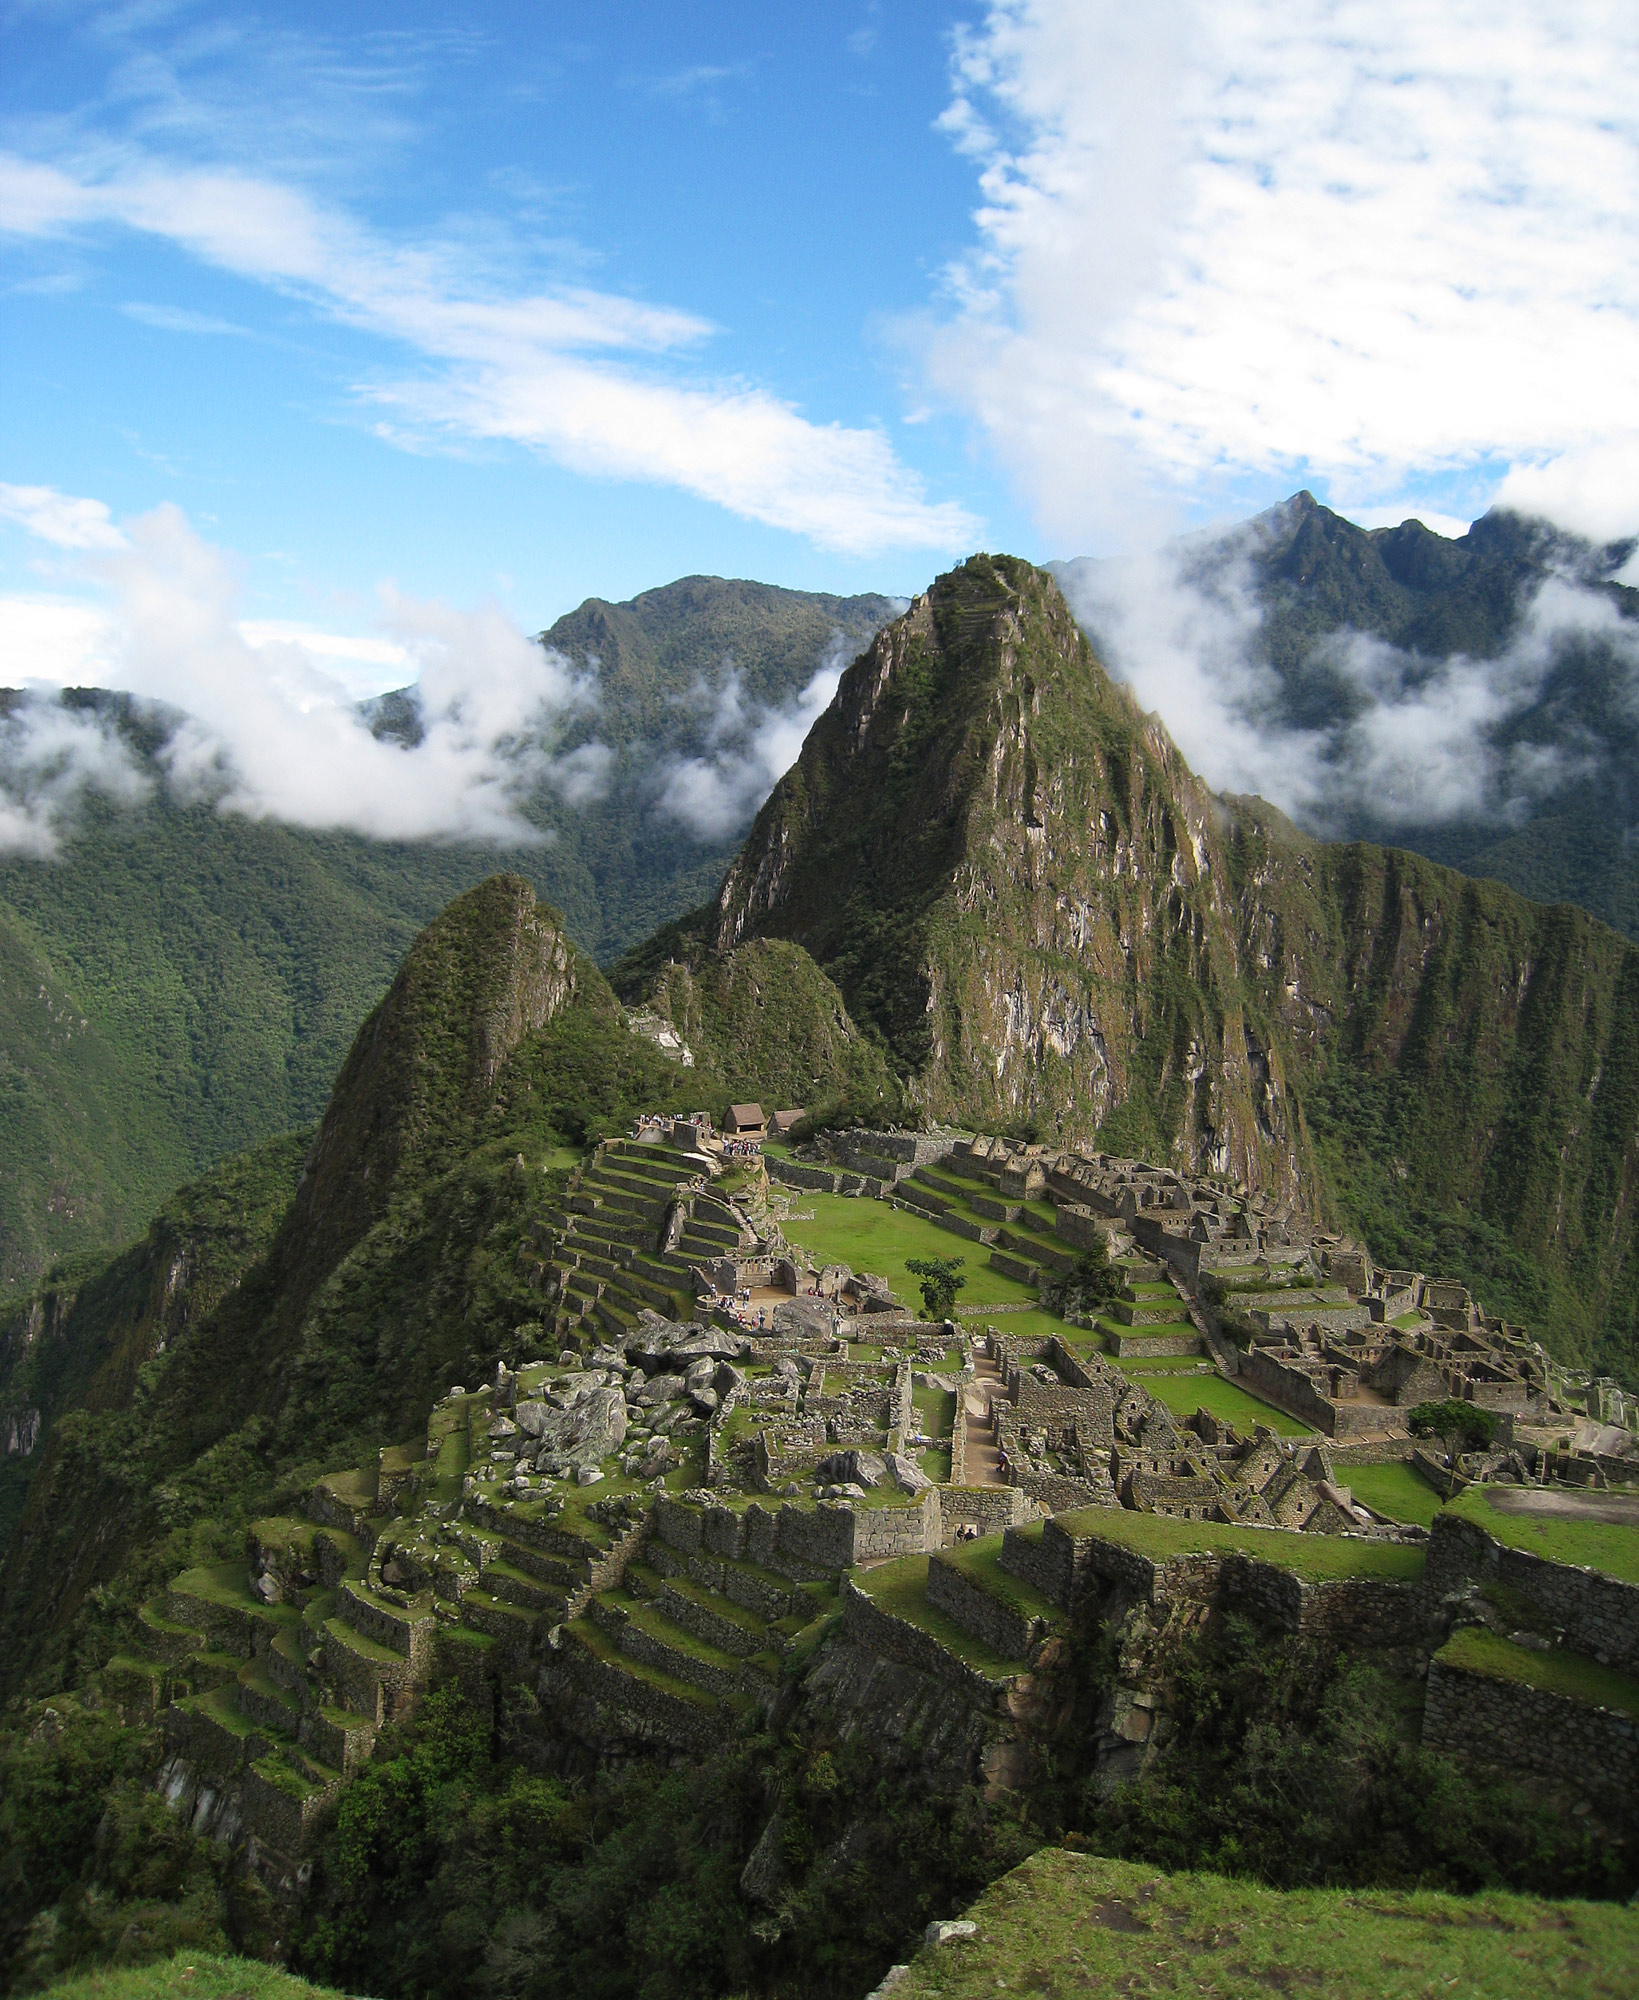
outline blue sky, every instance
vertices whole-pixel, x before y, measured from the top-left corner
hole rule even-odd
[[[620,597],[695,570],[836,590],[912,591],[975,546],[1045,557],[1138,550],[1308,488],[1369,526],[1415,513],[1447,533],[1500,501],[1606,536],[1639,526],[1639,14],[1595,0],[1214,0],[978,0],[804,9],[743,5],[197,5],[188,0],[13,0],[0,6],[0,678],[108,680],[198,708],[215,683],[261,673],[297,708],[398,680],[453,648],[448,612],[536,631],[589,594]]]
[[[390,36],[370,31],[376,8],[45,10],[12,13],[5,66],[8,137],[24,158],[90,160],[92,174],[143,167],[234,172],[298,192],[397,250],[436,245],[451,286],[494,298],[582,288],[672,310],[702,323],[660,371],[673,381],[763,391],[819,424],[884,432],[910,486],[1008,546],[1037,539],[952,412],[917,421],[893,322],[926,306],[940,266],[963,246],[973,172],[934,126],[948,99],[948,11],[912,5],[842,14],[751,7],[395,7]],[[251,565],[246,609],[267,616],[331,618],[334,592],[367,607],[380,576],[464,601],[495,592],[526,621],[544,622],[591,593],[618,597],[693,570],[755,575],[805,587],[913,589],[969,539],[964,527],[929,541],[839,549],[654,481],[572,472],[530,445],[422,424],[368,399],[374,386],[434,373],[412,343],[340,320],[312,292],[238,274],[161,234],[84,221],[13,241],[7,260],[5,478],[100,498],[120,517],[169,499]]]

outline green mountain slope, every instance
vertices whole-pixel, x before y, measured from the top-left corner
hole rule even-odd
[[[572,933],[597,957],[619,949],[696,900],[721,876],[736,835],[703,842],[654,816],[656,771],[707,746],[713,702],[732,666],[751,705],[785,703],[808,682],[827,647],[861,645],[893,607],[883,597],[836,598],[696,577],[620,605],[591,600],[542,637],[601,678],[602,705],[585,724],[618,752],[608,798],[578,810],[546,797],[535,806],[552,844],[515,851],[470,844],[377,842],[219,814],[206,805],[179,806],[161,787],[140,811],[117,810],[93,795],[57,857],[0,856],[0,1286],[38,1276],[57,1257],[134,1238],[171,1190],[216,1160],[318,1117],[351,1038],[421,928],[455,896],[505,865],[519,869],[568,916]],[[83,693],[71,699],[110,710],[137,756],[152,765],[164,730],[123,698]]]
[[[798,1063],[829,1098],[887,1080],[887,1069],[811,960],[787,947],[754,948],[722,1000],[707,992],[699,1062],[687,1069],[635,1031],[601,973],[522,878],[497,875],[459,898],[416,938],[387,993],[356,1035],[315,1138],[279,1140],[225,1165],[166,1205],[143,1242],[118,1256],[93,1258],[0,1309],[0,1442],[9,1417],[34,1416],[1,1489],[19,1526],[8,1548],[0,1517],[0,1698],[48,1661],[50,1672],[99,1645],[179,1548],[232,1554],[241,1524],[291,1482],[413,1433],[442,1387],[538,1350],[548,1265],[541,1216],[583,1146],[626,1125],[636,1111],[722,1102],[731,1090],[775,1099]],[[713,1042],[732,1030],[733,1070],[716,1069]]]
[[[1496,1310],[1526,1312],[1559,1351],[1632,1373],[1639,1362],[1639,1264],[1635,1257],[1632,1190],[1639,1167],[1639,952],[1579,910],[1543,907],[1402,852],[1310,841],[1259,801],[1221,801],[1195,780],[1162,728],[1104,674],[1051,577],[1011,558],[976,557],[933,587],[851,667],[795,766],[770,797],[713,903],[677,929],[671,949],[705,960],[766,936],[801,944],[836,981],[853,1016],[889,1046],[909,1097],[928,1115],[1032,1129],[1216,1169],[1367,1221],[1382,1257],[1438,1237]]]

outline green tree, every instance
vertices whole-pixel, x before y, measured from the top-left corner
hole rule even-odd
[[[929,1320],[942,1320],[950,1317],[957,1293],[967,1281],[960,1273],[965,1260],[959,1256],[952,1258],[918,1258],[906,1260],[906,1269],[918,1279],[924,1310]]]
[[[1480,1451],[1489,1447],[1496,1435],[1497,1421],[1493,1414],[1465,1401],[1449,1398],[1416,1405],[1408,1415],[1408,1427],[1414,1436],[1438,1438],[1453,1459],[1460,1451]]]

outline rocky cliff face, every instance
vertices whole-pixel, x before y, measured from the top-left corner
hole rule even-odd
[[[888,1036],[928,1114],[1008,1127],[1029,1123],[1068,1139],[1125,1130],[1134,1146],[1164,1141],[1180,1157],[1292,1192],[1299,1183],[1302,1138],[1287,1107],[1282,1040],[1260,994],[1240,974],[1236,892],[1224,845],[1227,815],[1188,771],[1160,725],[1141,717],[1099,666],[1052,579],[1020,562],[980,557],[943,579],[854,664],[795,767],[769,801],[716,899],[712,940],[720,950],[762,931],[803,942],[837,979],[852,1009]]]
[[[1221,1171],[1316,1208],[1333,1204],[1341,1177],[1410,1229],[1418,1213],[1475,1218],[1548,1273],[1544,1297],[1582,1314],[1577,1336],[1614,1354],[1635,1344],[1633,1189],[1639,1170],[1639,953],[1597,922],[1388,849],[1312,842],[1259,801],[1218,799],[1189,770],[1157,719],[1142,717],[1100,666],[1051,577],[1011,558],[979,556],[942,579],[856,661],[730,868],[704,928],[718,953],[773,935],[804,945],[836,982],[855,1018],[881,1031],[925,1114],[1078,1139]]]

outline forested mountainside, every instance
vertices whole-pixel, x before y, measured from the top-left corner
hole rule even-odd
[[[599,679],[603,703],[587,723],[618,755],[609,797],[575,810],[546,795],[532,805],[552,842],[518,851],[470,844],[381,842],[221,814],[205,804],[180,805],[160,782],[147,805],[127,811],[91,794],[57,856],[0,855],[0,1286],[29,1281],[60,1257],[133,1239],[174,1189],[216,1160],[317,1119],[352,1036],[421,928],[455,896],[504,865],[520,870],[566,914],[571,932],[593,956],[608,956],[711,890],[734,849],[733,830],[707,840],[655,814],[656,772],[706,747],[717,698],[735,673],[749,709],[786,702],[806,685],[828,648],[860,646],[893,607],[885,597],[835,598],[696,576],[620,605],[591,600],[542,636]],[[166,725],[122,698],[81,691],[67,699],[109,711],[140,763],[155,776]],[[389,703],[381,726],[414,731],[413,707]],[[0,717],[17,698],[0,690]]]
[[[665,1005],[667,959],[700,965],[759,936],[800,944],[836,982],[854,1019],[878,1037],[921,1114],[1065,1137],[1226,1171],[1360,1225],[1380,1259],[1458,1270],[1499,1310],[1537,1325],[1563,1352],[1633,1376],[1639,1357],[1633,1187],[1639,1168],[1639,950],[1578,909],[1542,906],[1403,852],[1309,840],[1261,802],[1217,799],[1192,775],[1166,733],[1101,668],[1053,578],[1014,558],[978,556],[937,582],[851,666],[795,765],[770,796],[714,901],[616,966],[616,989]]]
[[[415,939],[388,992],[357,1033],[313,1142],[285,1137],[227,1163],[165,1205],[142,1242],[125,1252],[83,1257],[0,1313],[0,1446],[17,1434],[0,1492],[0,1697],[86,1644],[94,1656],[154,1562],[170,1559],[195,1531],[222,1539],[288,1483],[413,1432],[451,1370],[477,1377],[537,1351],[551,1243],[540,1236],[541,1195],[598,1135],[622,1130],[635,1111],[684,1107],[801,1073],[827,1099],[880,1087],[888,1071],[813,961],[791,948],[754,947],[722,974],[734,1007],[734,1070],[718,1071],[707,1035],[692,1069],[679,1065],[628,1024],[604,977],[522,878],[497,875],[458,899]],[[783,1005],[758,1006],[757,989],[769,990],[771,964]]]
[[[1305,733],[1305,757],[1341,771],[1326,797],[1327,831],[1411,849],[1464,872],[1494,878],[1539,901],[1574,901],[1631,937],[1639,936],[1639,591],[1617,580],[1635,553],[1633,540],[1598,547],[1537,520],[1497,510],[1456,538],[1443,537],[1413,519],[1392,528],[1362,529],[1303,494],[1227,531],[1193,538],[1175,551],[1182,584],[1247,616],[1247,665],[1268,670],[1247,691],[1248,717],[1274,732]],[[1463,703],[1461,743],[1450,746],[1482,797],[1455,802],[1426,794],[1387,797],[1416,774],[1380,772],[1376,786],[1350,783],[1348,732],[1386,701],[1427,696],[1453,664],[1490,663],[1485,698]],[[1108,606],[1114,566],[1083,560],[1052,566],[1098,646],[1102,604]],[[1412,760],[1433,746],[1412,740],[1404,753]],[[1393,650],[1359,651],[1356,636]]]

